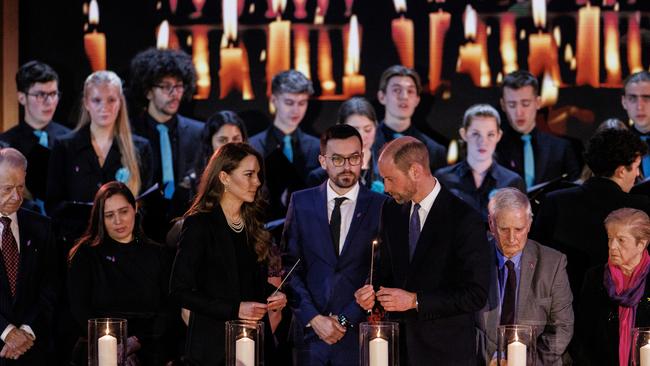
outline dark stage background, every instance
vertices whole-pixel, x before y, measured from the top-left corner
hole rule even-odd
[[[518,37],[522,28],[528,34],[536,32],[531,13],[531,3],[504,0],[500,1],[418,0],[407,0],[406,17],[414,21],[414,66],[423,78],[424,84],[428,83],[429,54],[429,13],[441,9],[451,14],[451,23],[445,38],[442,68],[442,86],[431,94],[426,87],[414,119],[416,125],[443,143],[457,137],[457,129],[464,110],[472,104],[481,102],[498,105],[499,90],[495,87],[502,64],[499,48],[499,20],[502,13],[508,11],[516,13],[518,66],[527,69],[528,39]],[[245,46],[248,53],[251,83],[255,96],[253,100],[243,101],[241,93],[235,92],[223,99],[219,99],[219,50],[222,33],[221,18],[221,0],[206,0],[201,17],[194,18],[195,7],[192,0],[178,0],[175,14],[171,13],[169,1],[137,0],[99,0],[100,19],[98,29],[107,36],[107,68],[115,71],[124,79],[128,79],[128,64],[137,52],[156,45],[156,28],[162,20],[168,20],[175,30],[181,48],[192,54],[188,38],[195,26],[202,24],[208,26],[209,60],[211,83],[209,98],[185,103],[180,112],[203,120],[219,109],[231,109],[240,113],[249,127],[249,134],[255,133],[267,126],[271,118],[268,108],[265,62],[259,60],[267,42],[266,26],[271,21],[265,17],[267,0],[247,0],[239,24],[239,39]],[[83,39],[87,17],[83,11],[85,1],[21,0],[20,5],[20,64],[35,58],[50,64],[60,73],[63,96],[54,119],[71,126],[76,123],[82,82],[91,71],[84,49]],[[568,42],[576,53],[576,31],[579,7],[574,0],[553,0],[548,3],[548,17],[546,31],[551,32],[557,25],[561,32],[561,43],[558,48],[558,57],[563,85],[560,89],[557,104],[542,111],[541,117],[564,110],[568,117],[549,127],[555,132],[584,141],[601,121],[610,117],[624,118],[625,114],[620,105],[620,87],[605,87],[575,86],[575,73],[564,60],[563,52]],[[350,20],[345,15],[345,0],[331,0],[323,25],[313,25],[317,0],[307,0],[308,17],[303,20],[293,19],[294,9],[292,0],[288,0],[283,18],[291,20],[293,25],[302,23],[309,25],[310,69],[318,93],[311,102],[303,128],[316,135],[334,122],[340,100],[322,100],[317,78],[318,60],[318,29],[328,29],[332,50],[332,73],[340,94],[344,61],[342,28]],[[352,10],[358,17],[362,33],[360,72],[366,79],[366,96],[377,106],[379,117],[384,111],[375,100],[379,75],[387,67],[400,61],[391,36],[391,21],[399,16],[391,0],[356,0]],[[490,87],[475,87],[468,75],[455,72],[460,46],[465,42],[462,15],[467,3],[473,4],[482,22],[492,31],[487,38],[488,60],[491,74]],[[647,48],[650,38],[649,1],[639,0],[634,4],[622,0],[619,5],[620,60],[623,78],[628,75],[626,36],[629,18],[640,10],[641,46],[643,64],[646,69],[650,61]],[[605,81],[602,23],[601,19],[600,82]],[[592,5],[601,5],[601,0],[596,0]]]

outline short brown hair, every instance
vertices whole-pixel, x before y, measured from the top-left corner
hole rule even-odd
[[[417,93],[420,94],[422,90],[421,79],[418,73],[413,69],[408,68],[402,65],[393,65],[385,70],[382,74],[380,78],[379,85],[379,90],[385,93],[390,79],[397,76],[410,77],[416,85]]]
[[[413,163],[417,163],[421,165],[430,172],[429,159],[429,154],[426,145],[415,137],[405,136],[394,140],[385,145],[380,154],[380,160],[383,159],[392,158],[393,162],[402,172],[406,173]]]

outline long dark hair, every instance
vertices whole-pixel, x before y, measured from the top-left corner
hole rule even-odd
[[[104,221],[104,211],[105,201],[109,198],[115,195],[122,195],[133,208],[136,209],[136,200],[128,186],[123,183],[117,181],[113,181],[105,184],[100,187],[95,196],[88,225],[85,232],[76,242],[69,253],[68,260],[71,261],[78,249],[84,245],[92,247],[99,245],[107,238]],[[139,227],[136,215],[136,222],[134,226],[133,233],[134,237],[140,237],[143,235]]]
[[[202,174],[203,171],[213,153],[212,142],[212,138],[224,125],[231,125],[238,128],[242,136],[243,142],[248,140],[247,132],[243,121],[235,112],[228,110],[222,110],[224,111],[219,111],[210,116],[206,121],[201,134],[201,154],[196,167],[196,174]]]
[[[211,157],[201,177],[198,191],[190,208],[183,217],[187,217],[195,214],[211,212],[216,209],[220,209],[219,204],[224,192],[224,186],[219,178],[220,171],[230,174],[239,166],[242,160],[248,156],[253,156],[257,159],[260,169],[258,177],[262,186],[264,181],[263,161],[262,157],[256,150],[246,143],[229,143],[217,149]],[[241,214],[245,224],[245,229],[250,242],[254,247],[259,262],[265,261],[268,256],[271,239],[270,233],[264,229],[263,220],[263,214],[266,207],[266,201],[262,195],[261,189],[258,189],[253,203],[244,202],[241,208]]]

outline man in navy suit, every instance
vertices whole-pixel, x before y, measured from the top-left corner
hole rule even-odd
[[[321,139],[320,165],[327,171],[329,179],[320,186],[294,193],[290,202],[283,235],[290,263],[301,260],[294,275],[290,279],[290,304],[297,320],[294,325],[295,359],[298,365],[359,365],[358,325],[364,318],[364,310],[355,302],[354,291],[364,284],[369,274],[373,241],[377,238],[380,212],[386,197],[369,190],[358,183],[363,155],[361,136],[356,129],[348,125],[334,125],[325,132]],[[348,327],[338,321],[344,317],[350,323]]]
[[[49,219],[26,209],[20,209],[24,194],[27,162],[25,158],[19,151],[12,148],[2,148],[0,152],[0,244],[0,337],[2,348],[0,352],[0,365],[42,365],[47,363],[45,355],[52,350],[50,345],[52,316],[55,297],[53,264],[55,259],[53,254],[54,242]]]
[[[477,212],[442,186],[431,173],[425,144],[413,137],[405,136],[392,141],[386,145],[378,161],[379,170],[384,180],[386,191],[395,199],[386,201],[382,209],[380,256],[376,285],[380,286],[377,292],[369,283],[356,291],[355,298],[364,309],[372,309],[376,299],[388,313],[389,318],[400,322],[400,364],[405,366],[436,365],[476,365],[476,338],[474,313],[483,307],[487,300],[490,259],[485,227]]]
[[[270,100],[275,109],[273,124],[265,130],[251,137],[249,143],[264,156],[267,173],[266,184],[269,194],[271,209],[268,219],[277,219],[285,216],[288,202],[291,193],[307,187],[306,180],[310,172],[318,166],[319,143],[318,139],[303,132],[299,126],[303,119],[307,110],[309,97],[314,93],[311,81],[298,71],[294,70],[289,70],[279,73],[273,77],[271,88],[272,95]]]
[[[537,111],[541,106],[541,99],[538,94],[539,86],[537,79],[526,70],[518,70],[507,75],[503,80],[502,89],[501,106],[507,117],[509,124],[509,128],[505,128],[503,137],[497,146],[497,154],[498,162],[505,167],[519,174],[524,180],[528,188],[534,185],[552,180],[567,174],[566,180],[576,180],[580,173],[580,165],[569,141],[539,130],[536,126]]]
[[[162,200],[146,200],[145,205],[146,214],[144,224],[146,233],[159,242],[164,242],[165,235],[170,227],[169,220],[183,214],[189,206],[189,191],[182,185],[197,159],[198,147],[203,126],[200,122],[178,114],[181,101],[190,99],[194,92],[196,81],[196,73],[190,56],[182,51],[172,50],[160,50],[151,48],[136,55],[131,63],[129,94],[133,99],[138,110],[131,119],[133,132],[148,139],[153,151],[153,181],[158,183],[162,191]]]

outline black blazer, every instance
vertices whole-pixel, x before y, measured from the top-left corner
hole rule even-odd
[[[66,211],[69,202],[92,203],[98,188],[105,183],[115,180],[115,176],[118,169],[122,168],[121,155],[116,141],[114,139],[103,166],[100,166],[95,152],[91,143],[90,126],[86,125],[79,130],[60,138],[53,148],[50,159],[46,203],[46,210],[53,219],[58,231],[59,236],[75,239],[80,235],[87,223],[89,210],[82,210]],[[152,152],[149,144],[146,139],[133,134],[133,141],[139,157],[139,165],[142,184],[140,189],[147,189],[152,183],[151,170]]]
[[[446,365],[476,365],[476,341],[474,312],[480,310],[486,303],[488,293],[491,258],[484,225],[477,212],[441,186],[441,191],[435,200],[424,224],[412,261],[409,264],[408,233],[411,203],[399,205],[393,200],[387,200],[383,207],[382,218],[379,277],[375,285],[398,288],[417,293],[419,311],[411,310],[401,313],[390,313],[389,317],[400,321],[402,328],[400,332],[400,352],[401,364],[414,366],[435,364]]]
[[[570,142],[567,140],[539,130],[536,127],[531,133],[532,137],[531,141],[533,146],[535,169],[535,175],[534,184],[546,182],[559,177],[566,173],[568,175],[566,179],[572,181],[578,178],[580,173],[580,165]],[[515,172],[524,178],[524,168],[523,143],[521,140],[521,135],[508,126],[504,128],[504,134],[496,149],[498,163]]]
[[[218,204],[212,212],[195,214],[185,218],[179,242],[179,247],[173,267],[170,283],[170,294],[182,307],[191,310],[185,348],[186,359],[193,365],[223,365],[225,354],[225,321],[238,319],[239,304],[242,300],[240,291],[241,287],[235,243],[221,207]],[[266,286],[266,265],[259,264],[262,268],[258,271],[259,276],[251,286]],[[260,294],[256,301],[266,303],[266,294]],[[268,333],[270,338],[265,338],[268,345],[272,344],[272,336]],[[265,331],[269,328],[265,323]]]
[[[576,350],[573,356],[575,365],[584,366],[619,366],[618,348],[619,344],[619,322],[618,305],[610,299],[603,283],[603,278],[605,266],[601,264],[590,269],[585,275],[582,290],[580,294],[580,301],[576,317],[575,338]],[[644,294],[636,310],[634,327],[650,327],[650,281],[646,280]]]
[[[572,290],[576,294],[580,291],[584,274],[589,268],[607,262],[608,256],[607,235],[603,221],[614,210],[625,207],[640,209],[650,214],[650,198],[643,196],[624,193],[616,183],[607,178],[595,177],[589,179],[581,186],[561,190],[548,194],[535,218],[530,237],[542,244],[558,250],[567,255],[568,264],[567,271]]]
[[[51,352],[53,311],[56,298],[54,243],[50,219],[25,209],[20,209],[17,213],[20,241],[20,259],[16,297],[12,299],[9,290],[9,286],[4,264],[0,264],[0,333],[10,324],[17,326],[23,325],[30,325],[36,336],[35,345],[16,362],[10,361],[4,358],[0,358],[0,365],[31,365],[38,366],[46,364],[45,353]]]

